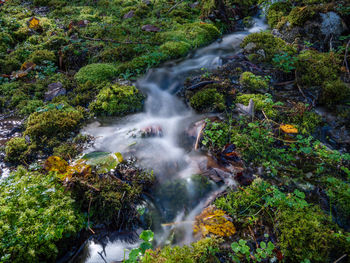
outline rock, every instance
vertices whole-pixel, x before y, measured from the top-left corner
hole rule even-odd
[[[259,51],[258,49],[256,53],[261,56],[265,59],[266,57],[265,51],[263,49],[259,49]]]
[[[146,25],[142,26],[142,30],[144,31],[151,32],[159,32],[160,30],[161,29],[153,25],[147,24],[149,25]]]
[[[123,16],[123,19],[128,19],[134,17],[134,11],[132,10],[130,11]]]
[[[257,46],[255,45],[257,44],[250,42],[252,43],[248,43],[244,48],[244,51],[248,53],[250,53],[254,51]]]
[[[56,97],[62,95],[66,95],[66,89],[64,88],[63,87],[62,83],[58,82],[57,83],[53,83],[49,85],[48,86],[48,90],[45,94],[45,98],[44,96],[45,101],[50,101]]]
[[[321,28],[321,30],[322,34],[328,37],[328,36],[333,35],[334,37],[339,36],[340,36],[344,29],[342,24],[342,20],[340,16],[334,12],[327,12],[329,13],[321,14],[320,14],[322,19]]]
[[[249,102],[248,106],[242,105],[244,104],[237,103],[236,105],[236,109],[241,113],[245,115],[248,115],[253,117],[254,115],[254,103],[253,99],[250,99]]]
[[[142,138],[143,137],[161,137],[163,136],[163,132],[162,127],[158,125],[153,125],[155,126],[149,126],[145,127],[140,130]]]

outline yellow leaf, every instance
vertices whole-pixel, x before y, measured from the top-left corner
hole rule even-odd
[[[119,163],[123,162],[123,157],[121,153],[120,152],[116,152],[118,153],[115,153],[115,155],[117,158]]]
[[[31,29],[38,29],[40,25],[40,20],[35,17],[32,17],[28,22],[28,27]]]
[[[211,234],[222,237],[228,237],[234,235],[236,232],[235,225],[230,221],[232,220],[223,210],[217,209],[213,206],[210,206],[202,211],[202,213],[195,218],[195,223],[193,228],[194,234],[199,234],[203,237],[208,236],[206,235]]]
[[[283,125],[280,125],[280,129],[285,133],[290,134],[296,134],[298,133],[298,129],[293,125],[287,124]]]
[[[59,157],[55,156],[51,156],[45,161],[44,166],[44,167],[47,171],[51,172],[52,171],[57,172],[61,174],[65,173],[67,169],[68,165],[68,163],[63,159]]]

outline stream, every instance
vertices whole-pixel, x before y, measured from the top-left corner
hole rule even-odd
[[[192,175],[199,174],[198,162],[207,156],[193,149],[193,143],[189,148],[184,141],[184,133],[196,122],[203,120],[206,116],[196,114],[190,109],[175,95],[183,86],[185,79],[195,73],[203,73],[203,68],[210,71],[222,65],[222,58],[234,55],[240,49],[239,45],[244,37],[251,33],[266,30],[267,26],[263,20],[255,17],[253,27],[247,31],[237,32],[225,36],[220,40],[191,54],[181,61],[167,63],[160,68],[152,69],[134,84],[147,96],[143,112],[121,118],[112,118],[100,119],[84,128],[83,133],[92,134],[96,139],[94,146],[86,152],[97,151],[121,152],[124,157],[135,156],[142,167],[152,169],[159,183],[153,195],[154,202],[146,202],[144,206],[146,215],[153,220],[152,229],[155,233],[156,245],[173,244],[188,244],[194,241],[192,230],[193,220],[202,210],[207,200],[213,192],[223,190],[225,186],[220,188],[213,183],[210,191],[198,194],[193,186]],[[138,246],[138,242],[119,237],[107,239],[103,245],[92,240],[87,243],[77,262],[95,263],[100,262],[115,262],[122,261],[128,250]],[[140,136],[140,131],[151,131],[153,136]],[[173,223],[165,226],[161,223]]]

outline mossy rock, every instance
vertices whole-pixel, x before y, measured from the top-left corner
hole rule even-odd
[[[296,69],[298,77],[297,81],[301,85],[307,88],[314,87],[318,87],[322,86],[324,82],[329,81],[334,81],[339,78],[340,70],[340,60],[336,54],[332,52],[328,53],[321,53],[317,51],[312,50],[308,50],[301,53],[297,58]]]
[[[91,64],[81,68],[75,75],[75,79],[79,84],[83,84],[89,81],[90,81],[95,84],[97,84],[104,81],[112,80],[117,75],[117,71],[115,67],[113,65],[100,63],[95,63],[97,64]]]
[[[122,116],[129,113],[133,113],[141,110],[143,106],[144,96],[135,86],[124,86],[116,84],[108,86],[102,89],[97,96],[96,100],[89,106],[91,110],[98,115],[113,116]]]
[[[268,89],[268,81],[262,77],[261,76],[257,76],[251,72],[245,72],[241,74],[240,79],[240,84],[245,88],[251,91],[264,90]]]
[[[288,16],[288,20],[291,26],[303,26],[305,22],[306,22],[314,18],[318,13],[312,6],[305,6],[301,7],[294,7]]]
[[[254,102],[254,106],[255,110],[263,110],[267,116],[271,118],[275,118],[277,116],[278,112],[277,110],[273,108],[273,102],[269,96],[261,94],[240,94],[242,95],[238,95],[236,99],[236,103],[240,103],[247,106],[251,98]]]
[[[291,45],[287,44],[284,40],[275,36],[270,33],[264,32],[254,33],[247,36],[243,41],[241,45],[242,48],[245,48],[245,52],[249,54],[253,54],[254,59],[252,60],[257,60],[263,62],[271,62],[273,57],[277,54],[283,53],[283,52],[287,53],[291,55],[295,54],[296,52],[295,48]],[[263,56],[256,53],[262,49],[264,54]],[[252,46],[248,50],[248,44]]]
[[[160,46],[160,51],[164,53],[170,58],[178,58],[183,56],[187,54],[191,48],[190,44],[187,43],[183,41],[176,42],[174,41],[169,41]]]
[[[205,112],[216,111],[223,111],[225,108],[225,102],[224,95],[220,93],[214,88],[207,88],[197,92],[191,97],[189,102],[191,107],[195,109],[196,111],[200,112],[207,111]]]
[[[333,80],[324,82],[322,86],[322,92],[320,100],[321,103],[326,104],[326,105],[331,107],[338,104],[343,101],[350,98],[350,89],[349,85],[345,83],[339,78],[337,80]]]
[[[273,28],[274,27],[283,19],[281,18],[289,14],[292,8],[292,6],[291,2],[287,1],[288,2],[278,2],[274,3],[268,8],[267,17],[268,24]]]
[[[42,64],[45,61],[50,61],[55,63],[56,61],[56,57],[54,53],[54,52],[47,50],[37,50],[30,54],[28,60],[38,65]]]
[[[20,163],[24,164],[29,160],[30,154],[30,147],[28,143],[26,141],[24,137],[17,137],[10,139],[6,144],[5,151],[6,155],[5,160],[11,163],[21,164]]]
[[[53,105],[52,108],[45,108],[41,111],[32,113],[29,117],[26,124],[26,129],[23,135],[28,135],[31,141],[36,142],[39,148],[51,146],[58,146],[57,144],[60,140],[65,139],[69,137],[81,127],[82,121],[84,118],[82,111],[73,108],[68,106],[57,106]],[[52,145],[48,143],[52,141]]]

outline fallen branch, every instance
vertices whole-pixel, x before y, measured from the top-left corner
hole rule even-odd
[[[129,41],[119,41],[111,39],[105,39],[93,38],[82,36],[81,38],[92,41],[97,41],[108,42],[120,44],[142,44],[140,45],[144,44],[155,45],[158,43],[139,42]]]
[[[340,260],[341,260],[347,256],[347,254],[344,254],[344,255],[340,257],[340,258],[333,262],[336,263],[340,262]]]
[[[183,2],[184,2],[184,0],[180,0],[182,1],[178,2],[169,9],[166,14],[168,14],[179,5]]]
[[[206,124],[204,123],[203,123],[199,132],[196,139],[195,148],[193,149],[198,150],[199,146],[200,137],[201,137],[204,127],[205,129]]]

